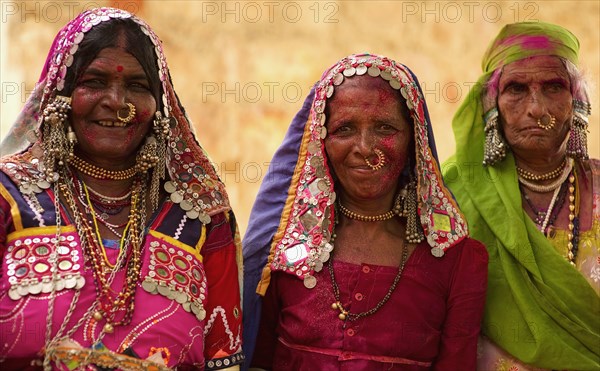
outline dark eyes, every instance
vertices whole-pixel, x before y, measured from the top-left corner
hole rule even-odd
[[[341,135],[351,135],[355,130],[355,126],[350,123],[336,123],[330,126],[330,134]],[[389,135],[394,133],[398,131],[396,127],[391,124],[383,123],[376,123],[375,126],[374,131],[382,135]]]
[[[101,78],[84,78],[79,81],[78,85],[94,89],[100,89],[106,87],[108,84],[106,80]],[[144,81],[134,81],[136,80],[127,83],[128,88],[134,91],[145,92],[150,90],[148,83]]]
[[[523,93],[527,91],[527,86],[526,84],[512,83],[505,87],[504,92],[511,94],[516,94]]]
[[[527,84],[517,83],[510,83],[505,87],[503,92],[513,95],[519,95],[524,94],[529,92],[529,87]],[[545,93],[558,93],[564,91],[567,87],[561,82],[547,82],[542,85],[542,91]]]
[[[378,128],[380,131],[385,132],[393,132],[397,131],[396,127],[393,126],[389,124],[380,124]]]

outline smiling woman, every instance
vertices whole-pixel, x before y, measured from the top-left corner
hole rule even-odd
[[[2,153],[12,153],[0,159],[0,335],[0,367],[4,370],[43,369],[116,369],[123,370],[212,369],[238,368],[244,357],[241,352],[240,259],[241,249],[235,220],[224,187],[192,132],[191,125],[174,91],[160,41],[146,23],[124,11],[110,8],[87,10],[66,25],[56,37],[39,82],[2,147]]]
[[[462,215],[441,178],[427,107],[417,79],[407,67],[385,57],[363,54],[344,58],[325,72],[306,100],[303,107],[291,124],[284,142],[273,159],[272,175],[263,182],[252,212],[243,247],[245,261],[244,322],[244,351],[253,357],[252,366],[277,370],[383,369],[390,370],[471,370],[475,368],[477,339],[483,307],[487,273],[487,255],[482,244],[470,239]]]

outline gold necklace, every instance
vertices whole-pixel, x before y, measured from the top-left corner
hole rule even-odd
[[[549,180],[557,178],[565,168],[567,162],[565,158],[559,167],[549,172],[541,174],[535,174],[529,171],[519,167],[516,168],[519,176],[526,180],[534,181],[545,180]]]
[[[69,164],[79,171],[84,174],[92,177],[96,179],[105,180],[124,180],[132,178],[137,172],[137,167],[135,166],[125,170],[111,170],[105,169],[89,163],[77,156],[73,156],[68,159]]]
[[[569,177],[569,226],[568,224],[569,232],[568,230],[567,258],[572,266],[576,266],[575,261],[577,253],[578,247],[579,221],[578,215],[578,211],[576,205],[578,202],[575,191],[576,187],[575,181],[576,179],[576,174],[574,170]]]
[[[546,193],[555,190],[563,184],[568,177],[573,167],[573,159],[569,158],[566,166],[562,170],[562,174],[556,180],[549,184],[543,185],[538,184],[527,180],[520,175],[518,175],[518,181],[524,186],[533,191],[537,193]]]
[[[354,220],[370,222],[379,221],[383,221],[388,220],[394,217],[396,213],[392,210],[385,213],[373,216],[368,216],[359,214],[352,211],[348,209],[339,202],[338,203],[342,214],[349,218]]]
[[[339,310],[338,318],[343,321],[347,319],[351,321],[374,314],[376,312],[388,301],[395,289],[400,279],[408,257],[408,246],[403,246],[402,259],[400,266],[392,284],[383,298],[372,308],[370,310],[359,313],[351,313],[345,309],[341,302],[339,288],[335,278],[333,267],[333,259],[330,259],[328,263],[328,268],[333,288],[334,297],[336,301],[330,306],[334,310]]]

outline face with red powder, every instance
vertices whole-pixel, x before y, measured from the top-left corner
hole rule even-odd
[[[505,138],[513,151],[517,156],[526,157],[533,151],[537,152],[542,151],[550,156],[553,152],[564,151],[564,147],[570,127],[572,112],[572,100],[570,79],[565,67],[559,58],[551,56],[538,56],[517,61],[509,64],[504,67],[498,83],[498,107],[502,121]],[[553,128],[546,130],[537,126],[537,120],[549,114],[556,118],[556,122]]]
[[[343,199],[351,199],[356,202],[372,201],[386,198],[392,200],[396,192],[399,178],[408,160],[412,133],[412,127],[402,113],[402,104],[399,92],[392,89],[385,80],[364,75],[347,79],[335,89],[334,95],[327,103],[327,121],[326,125],[328,132],[325,142],[327,156],[335,174],[337,191]],[[385,157],[385,165],[380,169],[374,170],[366,164],[365,157],[373,166],[379,162],[375,149],[380,150]]]
[[[90,162],[105,168],[125,168],[134,164],[137,151],[143,142],[151,126],[154,114],[158,108],[151,92],[149,82],[142,67],[135,57],[120,48],[107,48],[102,50],[86,69],[78,81],[72,95],[72,107],[71,116],[73,129],[77,136],[78,142],[76,153]],[[120,110],[120,117],[126,117],[129,111],[127,103],[133,104],[137,110],[134,118],[124,126],[120,126],[116,113]]]

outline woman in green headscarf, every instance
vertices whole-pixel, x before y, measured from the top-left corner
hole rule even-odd
[[[467,218],[473,237],[485,243],[489,253],[489,280],[478,367],[482,370],[600,370],[600,161],[588,158],[586,135],[590,105],[584,83],[577,69],[579,42],[571,32],[559,26],[540,22],[524,22],[505,26],[484,55],[482,66],[484,73],[452,120],[457,145],[456,154],[443,165],[444,176]]]

